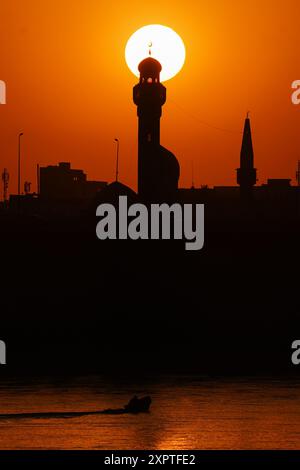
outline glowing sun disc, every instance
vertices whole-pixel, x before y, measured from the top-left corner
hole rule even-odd
[[[145,26],[136,31],[129,39],[126,45],[125,54],[126,63],[133,74],[139,77],[138,65],[141,61],[149,56],[151,51],[151,56],[162,64],[162,69],[160,77],[161,81],[169,80],[179,72],[183,66],[185,61],[185,47],[183,41],[175,31],[168,27],[157,24]]]

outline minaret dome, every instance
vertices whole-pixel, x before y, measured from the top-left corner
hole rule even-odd
[[[151,57],[149,57],[140,62],[138,69],[140,73],[140,83],[142,83],[146,82],[151,83],[153,82],[158,83],[160,78],[160,73],[162,69],[160,62],[155,59]]]

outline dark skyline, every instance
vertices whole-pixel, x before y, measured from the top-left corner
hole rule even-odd
[[[282,9],[280,1],[269,0],[249,6],[246,17],[243,7],[236,1],[230,3],[220,0],[217,8],[207,3],[202,5],[194,1],[153,3],[149,12],[148,5],[133,1],[134,17],[129,13],[126,0],[118,1],[118,7],[92,0],[84,7],[77,2],[70,11],[67,1],[40,4],[34,0],[25,5],[21,0],[16,0],[13,4],[4,1],[2,13],[6,20],[0,32],[1,78],[7,84],[7,104],[0,107],[0,142],[1,170],[8,167],[11,177],[11,193],[17,192],[17,134],[23,130],[24,178],[33,183],[32,189],[36,190],[36,164],[43,166],[69,160],[74,168],[83,168],[92,180],[112,181],[115,173],[115,136],[120,139],[120,175],[127,186],[137,189],[137,170],[136,113],[131,101],[131,89],[136,81],[125,63],[124,52],[126,42],[132,33],[143,25],[158,22],[172,27],[183,39],[187,50],[186,62],[180,73],[166,84],[168,88],[168,100],[165,106],[161,143],[175,154],[181,166],[180,187],[190,187],[193,162],[195,185],[234,185],[236,180],[235,170],[238,166],[243,121],[247,111],[250,110],[256,161],[259,169],[259,184],[265,183],[267,178],[295,178],[296,163],[299,158],[299,107],[291,103],[291,83],[298,78],[298,48],[289,46],[298,42],[297,5]]]

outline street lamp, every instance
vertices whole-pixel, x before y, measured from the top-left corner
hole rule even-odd
[[[18,141],[18,196],[20,196],[21,192],[21,137],[23,136],[23,132],[20,132],[18,138],[19,136]]]
[[[115,138],[114,140],[117,144],[117,148],[116,153],[117,151],[116,158],[116,182],[118,182],[119,165],[119,139]]]

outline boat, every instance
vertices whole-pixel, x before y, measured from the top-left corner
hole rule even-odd
[[[101,413],[106,414],[126,414],[131,413],[133,414],[149,412],[150,406],[152,401],[150,396],[147,396],[139,398],[135,395],[123,408],[117,409],[107,409],[102,411]]]

